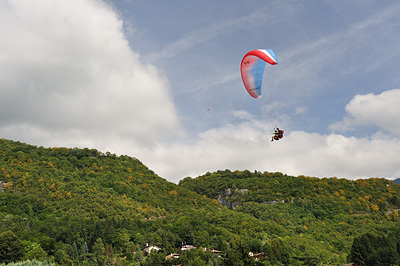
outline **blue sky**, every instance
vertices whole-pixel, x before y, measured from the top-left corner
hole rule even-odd
[[[59,2],[48,0],[31,1],[27,0],[0,0],[0,70],[0,137],[42,146],[87,147],[136,157],[162,177],[174,183],[187,176],[195,177],[208,171],[225,170],[278,171],[286,174],[325,177],[337,176],[350,179],[376,177],[396,178],[400,176],[400,45],[400,5],[395,1],[191,1],[75,0]],[[261,99],[254,99],[247,94],[241,81],[240,62],[245,53],[254,49],[274,49],[280,64],[266,67]],[[269,142],[274,124],[285,130],[285,138],[278,142]]]

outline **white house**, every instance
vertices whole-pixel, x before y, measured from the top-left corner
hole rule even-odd
[[[194,249],[198,249],[199,248],[193,245],[187,244],[186,245],[182,245],[181,248],[182,251]]]
[[[143,250],[143,251],[145,254],[149,254],[151,251],[155,250],[157,252],[162,249],[162,247],[155,244],[151,244],[151,245],[146,244],[146,246]]]

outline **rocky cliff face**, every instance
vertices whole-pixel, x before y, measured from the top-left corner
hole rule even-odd
[[[241,201],[232,201],[231,199],[234,194],[242,194],[248,191],[248,189],[234,189],[234,190],[229,188],[222,191],[221,192],[218,197],[217,200],[219,203],[220,204],[229,208],[234,209],[242,203]]]
[[[235,200],[248,191],[248,189],[233,189],[229,188],[224,190],[219,194],[217,199],[218,203],[226,207],[233,209],[237,208],[237,207],[243,203],[243,202],[239,200]],[[284,200],[278,201],[272,200],[274,201],[269,201],[259,202],[263,204],[268,204],[285,203],[285,201]]]

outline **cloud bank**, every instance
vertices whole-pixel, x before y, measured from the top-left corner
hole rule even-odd
[[[282,172],[291,175],[305,175],[319,177],[336,177],[352,179],[376,177],[397,178],[400,174],[400,139],[375,136],[371,136],[363,138],[348,137],[335,133],[324,135],[299,131],[293,131],[286,135],[284,139],[278,142],[270,142],[270,129],[266,126],[254,125],[253,120],[237,125],[227,125],[223,127],[210,130],[202,134],[196,143],[184,144],[180,142],[159,146],[147,154],[142,155],[159,174],[169,180],[176,182],[187,176],[195,177],[204,173],[223,169],[278,172]]]
[[[131,50],[122,30],[122,22],[111,7],[100,1],[88,0],[57,1],[45,0],[32,1],[26,0],[0,1],[0,24],[2,40],[0,46],[0,136],[8,138],[26,140],[40,144],[45,140],[46,144],[56,145],[93,146],[101,142],[105,147],[107,142],[115,138],[146,143],[154,141],[179,129],[179,120],[171,97],[168,80],[155,67],[141,63],[139,55]]]
[[[332,130],[344,131],[353,130],[357,127],[364,126],[374,126],[400,137],[400,90],[398,89],[385,91],[377,95],[371,93],[364,95],[356,95],[347,105],[345,109],[346,111],[346,115],[343,120],[330,126]]]

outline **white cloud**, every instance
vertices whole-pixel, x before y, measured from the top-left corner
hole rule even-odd
[[[0,136],[5,137],[47,145],[51,141],[45,137],[50,135],[53,142],[61,141],[57,145],[89,145],[97,141],[101,143],[115,137],[134,142],[152,142],[178,129],[179,123],[169,90],[168,80],[155,67],[141,63],[138,55],[130,49],[122,29],[122,22],[111,8],[101,1],[88,0],[55,1],[49,0],[17,0],[0,2],[0,73]]]
[[[238,125],[229,125],[204,132],[196,142],[187,144],[179,142],[160,145],[140,155],[144,162],[161,176],[171,181],[176,182],[187,176],[195,177],[205,173],[224,169],[257,171],[281,172],[291,175],[306,175],[320,177],[334,177],[354,179],[376,177],[394,178],[400,176],[400,140],[387,138],[361,138],[347,137],[337,134],[323,135],[298,131],[291,132],[278,142],[270,142],[270,132],[269,127],[255,126],[248,121]]]
[[[303,142],[303,149],[295,151],[288,152],[287,161],[293,161],[292,168],[289,172],[300,174],[314,175],[319,177],[328,176],[333,176],[342,177],[353,179],[357,178],[380,177],[392,177],[393,174],[400,174],[399,158],[393,154],[400,152],[400,140],[396,139],[362,138],[347,137],[336,134],[325,135],[311,134],[303,132],[293,132],[288,140],[288,145],[292,145],[296,146],[298,142]]]
[[[341,131],[353,130],[358,127],[363,126],[375,126],[399,136],[400,136],[400,89],[392,89],[394,90],[389,90],[377,95],[371,93],[364,95],[356,95],[347,105],[345,109],[347,113],[346,114],[342,121],[335,123],[330,126],[331,129]]]
[[[298,106],[300,107],[296,107],[295,110],[295,114],[298,115],[307,113],[309,109],[307,106]]]

